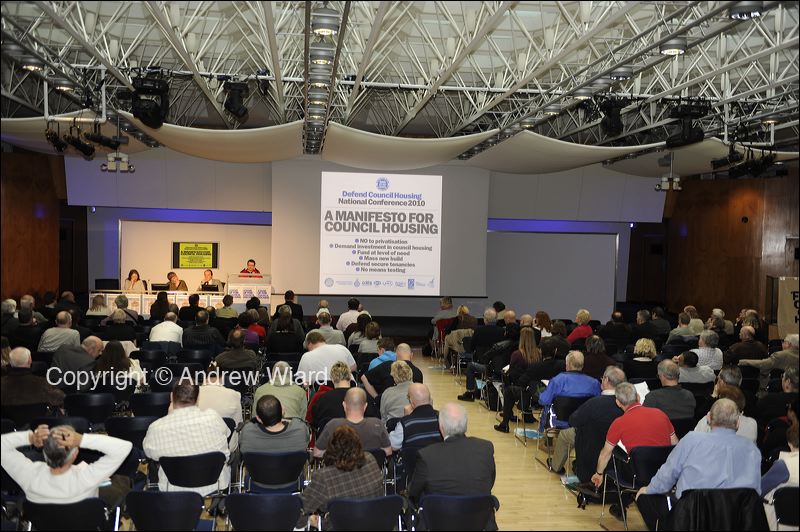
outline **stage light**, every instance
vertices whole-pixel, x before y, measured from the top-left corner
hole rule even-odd
[[[774,125],[779,123],[780,119],[778,115],[769,115],[771,116],[764,117],[762,120],[762,124],[767,125]]]
[[[169,84],[162,78],[160,73],[155,74],[151,73],[144,77],[137,77],[131,80],[136,92],[132,94],[132,114],[149,128],[157,129],[161,127],[169,112]]]
[[[712,159],[711,164],[713,169],[717,169],[732,165],[737,163],[743,160],[744,156],[733,148],[732,144],[729,154],[727,156],[717,159]]]
[[[309,74],[309,83],[311,87],[318,88],[329,88],[331,80],[331,75],[330,71],[324,71],[323,69],[313,68]]]
[[[314,119],[324,119],[326,114],[327,109],[325,105],[312,104],[308,106],[308,110],[307,117]]]
[[[662,55],[680,55],[685,53],[688,44],[686,37],[681,36],[677,36],[659,45],[659,50]]]
[[[609,75],[610,79],[617,81],[626,80],[630,79],[633,75],[633,71],[632,67],[628,66],[622,66],[613,70]]]
[[[340,16],[337,11],[328,7],[327,2],[326,1],[322,7],[312,12],[311,23],[312,32],[319,36],[329,36],[334,35],[339,31],[340,25]]]
[[[610,78],[602,77],[595,80],[591,83],[592,87],[598,89],[605,89],[611,86],[613,82]]]
[[[224,83],[224,89],[228,92],[224,103],[224,107],[238,122],[243,123],[248,119],[248,110],[244,104],[244,100],[250,91],[246,82],[233,82],[229,81]]]
[[[55,131],[47,129],[45,136],[48,141],[58,153],[63,153],[68,146]]]
[[[117,140],[103,135],[99,133],[85,133],[84,136],[87,140],[111,149],[115,150],[119,147],[121,143]]]
[[[90,160],[94,157],[95,151],[94,145],[85,142],[81,140],[79,136],[68,135],[63,138],[68,144],[72,146],[82,154],[86,160]]]
[[[308,98],[309,104],[327,105],[328,97],[329,94],[327,90],[315,87],[316,88],[310,88],[308,92]]]
[[[736,20],[748,20],[748,19],[760,17],[763,11],[763,1],[741,1],[739,2],[735,2],[729,9],[729,18]]]
[[[536,119],[532,117],[528,117],[521,120],[520,124],[523,129],[529,129],[534,127],[536,122]]]
[[[38,59],[34,57],[28,56],[23,56],[18,61],[21,67],[25,70],[33,72],[37,72],[43,70],[44,66],[44,63]]]
[[[701,142],[705,139],[705,132],[701,127],[693,125],[693,121],[687,118],[681,120],[681,127],[674,133],[667,138],[665,144],[668,149],[675,148]]]
[[[560,105],[555,104],[553,105],[549,105],[544,108],[543,113],[546,116],[555,116],[561,113],[561,109]]]
[[[335,48],[332,44],[325,42],[315,42],[310,45],[309,54],[310,62],[315,65],[330,65],[333,63],[335,55]]]
[[[71,92],[75,90],[76,86],[73,82],[67,79],[62,78],[58,78],[50,81],[50,83],[54,86],[55,90],[63,92]]]
[[[603,131],[609,136],[615,137],[621,135],[624,128],[621,116],[621,110],[630,103],[625,99],[604,99],[599,106],[601,111],[604,115],[600,124]]]
[[[572,97],[577,100],[582,101],[587,100],[592,98],[593,94],[592,89],[587,87],[583,87],[578,89],[577,89],[572,93]]]

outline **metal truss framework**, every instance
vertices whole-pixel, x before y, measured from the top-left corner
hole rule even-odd
[[[744,21],[728,19],[729,2],[626,2],[440,1],[426,2],[330,1],[327,5],[348,16],[346,26],[335,39],[338,56],[326,119],[378,133],[422,137],[449,137],[497,127],[506,130],[494,143],[525,126],[541,134],[583,144],[644,144],[665,138],[676,121],[669,117],[670,102],[680,98],[699,98],[711,102],[713,112],[699,121],[709,135],[725,136],[742,124],[757,127],[764,117],[778,115],[781,123],[768,129],[770,140],[797,148],[800,17],[797,2],[764,1],[764,17]],[[308,11],[321,6],[321,2],[205,1],[74,2],[70,1],[2,2],[2,42],[20,45],[48,65],[42,74],[19,70],[14,54],[2,52],[2,117],[42,114],[42,76],[70,79],[85,90],[49,97],[55,113],[79,109],[106,82],[111,108],[126,107],[118,97],[141,68],[156,67],[172,72],[170,122],[189,127],[242,128],[223,108],[225,78],[250,80],[248,128],[285,123],[305,117],[308,25]],[[596,95],[622,95],[632,102],[622,110],[623,133],[613,138],[604,134],[593,106],[573,99],[574,91],[591,86]],[[659,45],[677,34],[688,39],[687,53],[674,57],[659,54]],[[613,69],[623,65],[633,68],[633,78],[622,81],[603,81]],[[544,108],[554,105],[562,107],[557,116],[543,115]],[[100,65],[106,67],[106,79],[99,79]]]

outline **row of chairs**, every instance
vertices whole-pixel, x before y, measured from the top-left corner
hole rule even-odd
[[[125,511],[138,531],[177,531],[197,529],[204,507],[203,497],[193,492],[134,492],[129,493],[125,500]],[[224,498],[228,514],[227,521],[236,530],[258,530],[277,531],[294,529],[302,513],[302,501],[299,496],[288,494],[230,494]],[[499,502],[492,496],[463,496],[425,495],[414,513],[412,522],[422,524],[426,530],[483,530],[485,524],[499,507]],[[328,503],[328,514],[333,530],[366,530],[387,531],[404,529],[405,500],[397,494],[371,499],[334,499]],[[30,522],[36,530],[104,530],[109,524],[109,513],[114,513],[113,530],[119,530],[119,509],[110,511],[99,498],[92,498],[71,504],[38,504],[27,501],[23,503],[23,520]]]

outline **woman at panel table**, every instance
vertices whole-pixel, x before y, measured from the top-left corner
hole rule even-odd
[[[174,272],[170,272],[167,274],[168,284],[168,291],[184,291],[188,292],[188,288],[185,281],[179,279],[178,275]]]
[[[140,278],[139,272],[135,269],[131,269],[126,280],[124,281],[123,286],[123,290],[127,292],[140,293],[144,293],[146,290],[144,283]]]
[[[203,279],[197,289],[197,291],[205,291],[207,286],[213,286],[217,287],[217,291],[222,291],[222,284],[223,284],[220,280],[213,277],[213,271],[209,269],[205,269],[203,273]]]

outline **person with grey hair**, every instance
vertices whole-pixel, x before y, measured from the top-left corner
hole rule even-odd
[[[98,336],[89,336],[82,342],[80,346],[62,346],[54,353],[51,364],[51,368],[57,368],[61,374],[70,373],[90,372],[94,370],[97,360],[103,352],[103,342]]]
[[[15,316],[17,304],[15,300],[11,299],[2,300],[0,307],[2,308],[0,316],[0,333],[4,336],[8,337],[19,327],[19,321]]]
[[[319,326],[316,331],[323,335],[327,344],[331,345],[336,344],[344,346],[346,345],[345,337],[343,332],[331,326],[332,320],[330,313],[322,312],[318,315],[317,320]],[[291,309],[286,305],[287,310],[291,313]]]
[[[790,367],[798,368],[800,358],[800,335],[795,333],[786,335],[782,343],[782,349],[771,354],[767,358],[758,360],[752,359],[744,359],[739,361],[739,366],[752,366],[760,369],[762,388],[765,388],[768,383],[770,372],[775,369],[784,370]]]
[[[719,342],[719,337],[716,332],[709,330],[705,330],[700,333],[698,343],[698,348],[692,349],[698,356],[698,366],[709,366],[712,370],[716,371],[721,369],[723,365],[723,352],[717,347]]]
[[[106,325],[114,319],[113,317],[116,310],[121,310],[124,315],[124,321],[130,322],[134,326],[138,324],[139,320],[139,315],[137,311],[129,308],[129,300],[125,294],[120,294],[113,300],[116,308],[111,314],[100,322],[101,325]]]
[[[9,366],[7,370],[7,374],[0,379],[0,404],[5,408],[13,409],[13,407],[40,404],[45,404],[55,407],[62,407],[65,393],[48,382],[45,377],[34,375],[31,371],[32,359],[30,350],[24,347],[16,347],[9,352]]]
[[[731,336],[735,335],[735,330],[734,323],[729,320],[725,320],[725,313],[722,309],[718,308],[714,308],[711,312],[711,318],[717,318],[723,320],[724,325],[723,329],[726,335]]]
[[[625,372],[611,364],[604,371],[601,382],[601,395],[589,400],[578,408],[569,418],[569,428],[560,431],[556,440],[552,461],[548,460],[548,468],[555,473],[560,473],[568,459],[570,448],[574,448],[576,454],[575,473],[582,482],[589,482],[594,471],[594,467],[611,423],[624,413],[616,403],[615,390],[617,385],[626,381]]]
[[[164,316],[164,320],[160,323],[152,327],[150,331],[149,338],[149,342],[171,342],[179,344],[182,348],[182,342],[183,328],[177,324],[177,314],[173,312],[167,312]]]
[[[137,333],[132,322],[128,318],[123,309],[117,309],[110,315],[111,322],[107,324],[106,329],[103,333],[104,339],[108,341],[114,340],[121,341],[128,341],[135,342]]]
[[[766,346],[755,338],[755,329],[747,325],[741,328],[739,332],[740,341],[730,346],[724,354],[723,360],[724,364],[730,364],[737,365],[742,360],[762,360],[768,358],[768,350]]]
[[[609,428],[604,445],[599,455],[594,473],[591,478],[592,483],[597,487],[602,486],[604,473],[616,446],[622,443],[622,447],[628,454],[635,448],[641,446],[662,446],[675,445],[678,441],[675,431],[668,417],[661,410],[642,406],[639,402],[639,396],[633,384],[622,382],[615,387],[615,394],[617,406],[624,411],[623,415],[613,421]],[[617,508],[616,512],[610,508],[611,513],[622,515],[622,509]]]
[[[677,445],[647,486],[640,488],[636,496],[639,509],[650,530],[655,530],[658,522],[663,523],[674,503],[670,494],[675,485],[675,499],[680,499],[685,491],[699,489],[752,489],[761,495],[761,453],[753,442],[736,434],[739,423],[739,409],[733,400],[723,398],[716,401],[712,407],[709,416],[711,432],[689,432]]]
[[[472,336],[472,359],[465,354],[465,360],[472,360],[476,357],[479,359],[491,346],[500,341],[504,340],[504,330],[502,323],[498,323],[497,318],[497,313],[492,307],[488,307],[484,312],[484,324],[476,328]]]
[[[635,341],[641,338],[645,338],[654,339],[660,335],[660,331],[658,330],[657,326],[653,324],[651,312],[646,309],[640,309],[636,315],[636,324],[632,328],[632,341]]]
[[[491,441],[466,436],[468,421],[467,412],[460,404],[446,403],[439,412],[439,425],[444,441],[440,443],[433,443],[419,450],[413,475],[408,488],[409,498],[416,503],[426,494],[447,495],[490,495],[496,478],[496,467],[494,457],[494,447]],[[483,530],[497,530],[493,514]]]
[[[256,389],[253,400],[253,405],[257,404],[260,398],[267,395],[275,396],[283,407],[284,418],[305,418],[308,406],[308,397],[305,390],[294,382],[292,368],[286,361],[277,361],[268,373],[269,381]]]
[[[692,392],[683,388],[679,383],[680,377],[680,367],[671,360],[662,360],[657,367],[657,374],[661,383],[661,387],[650,391],[645,397],[644,406],[659,409],[665,413],[670,420],[683,420],[695,417],[696,400]]]
[[[794,366],[785,369],[781,378],[781,391],[768,393],[759,400],[755,410],[755,415],[761,427],[765,426],[774,419],[787,415],[787,404],[797,404],[798,398],[798,368]]]
[[[56,316],[56,326],[45,330],[40,339],[37,351],[42,352],[54,352],[63,345],[80,346],[80,333],[76,330],[72,329],[72,319],[69,311],[60,311]]]
[[[549,380],[546,388],[539,396],[539,404],[543,406],[539,431],[543,432],[546,428],[553,427],[561,429],[569,427],[568,420],[560,420],[555,417],[555,413],[551,407],[556,397],[594,397],[601,394],[599,381],[582,372],[584,365],[584,354],[579,351],[570,351],[566,358],[566,370]]]
[[[22,489],[28,501],[39,504],[70,504],[101,495],[99,489],[126,459],[132,448],[131,442],[99,434],[79,434],[70,426],[56,426],[49,430],[46,425],[39,425],[35,430],[20,431],[3,434],[0,440],[3,469]],[[101,452],[102,456],[92,463],[83,463],[78,467],[73,467],[80,448]],[[44,462],[32,461],[18,450],[28,445],[43,449]]]

